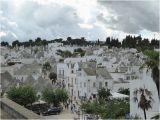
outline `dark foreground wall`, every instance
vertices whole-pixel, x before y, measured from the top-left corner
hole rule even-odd
[[[7,98],[0,98],[1,109],[7,113],[11,116],[14,118],[12,119],[42,119],[42,117],[29,110],[18,104]]]

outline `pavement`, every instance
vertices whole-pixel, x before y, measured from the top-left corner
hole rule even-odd
[[[74,120],[74,118],[78,118],[78,115],[77,114],[72,112],[68,109],[64,109],[59,115],[56,115],[44,116],[45,119],[54,119],[58,120],[65,119]]]

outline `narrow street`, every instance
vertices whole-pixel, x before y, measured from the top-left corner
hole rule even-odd
[[[45,119],[68,119],[73,120],[74,118],[78,118],[78,114],[77,116],[76,113],[72,113],[70,110],[66,109],[65,109],[58,115],[56,115],[44,116]]]

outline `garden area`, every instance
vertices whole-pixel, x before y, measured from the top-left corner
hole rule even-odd
[[[107,90],[103,88],[98,91],[98,96],[97,100],[91,101],[83,102],[81,106],[81,110],[82,108],[86,114],[90,114],[96,117],[97,118],[99,117],[103,119],[122,119],[129,118],[129,114],[130,108],[129,101],[128,97],[127,99],[111,99],[111,94],[109,89],[107,89]]]

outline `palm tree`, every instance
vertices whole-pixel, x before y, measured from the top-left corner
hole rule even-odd
[[[148,50],[143,53],[148,56],[148,58],[145,62],[141,67],[141,68],[146,67],[147,67],[147,68],[152,70],[152,76],[154,82],[155,82],[158,92],[158,96],[159,94],[159,53],[155,51],[150,51]]]
[[[145,120],[147,119],[146,112],[147,110],[152,108],[151,103],[155,100],[153,100],[151,91],[150,91],[144,87],[145,88],[141,88],[137,89],[133,92],[134,96],[133,100],[134,98],[134,102],[138,102],[138,107],[142,109],[144,113],[144,116]],[[138,96],[140,96],[139,100],[138,97]]]

